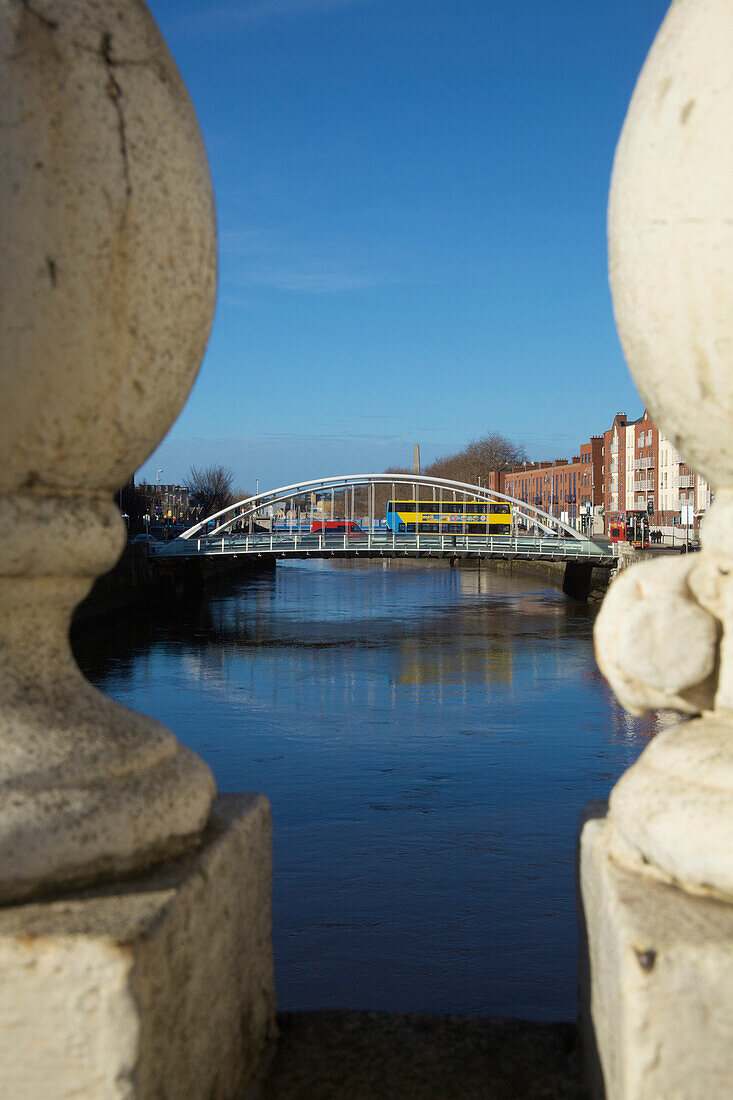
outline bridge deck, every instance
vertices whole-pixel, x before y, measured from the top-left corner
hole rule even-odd
[[[210,539],[178,539],[152,550],[158,559],[196,558],[217,555],[287,558],[406,557],[459,558],[494,558],[506,560],[544,560],[560,562],[583,562],[610,568],[616,560],[611,547],[601,546],[591,541],[568,538],[521,536],[455,536],[431,534],[407,534],[395,535],[391,532],[378,531],[351,535],[276,533],[272,534],[232,535]]]

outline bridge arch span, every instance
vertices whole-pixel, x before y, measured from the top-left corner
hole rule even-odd
[[[513,523],[522,520],[530,527],[535,527],[553,535],[573,538],[581,542],[589,541],[586,536],[558,518],[522,500],[479,485],[414,473],[369,473],[340,475],[305,481],[268,490],[240,500],[199,521],[181,534],[178,539],[209,538],[219,536],[234,524],[249,520],[265,508],[272,507],[316,494],[331,493],[334,500],[337,493],[364,487],[389,486],[395,488],[405,485],[413,489],[412,499],[417,497],[417,489],[427,489],[434,493],[434,500],[444,500],[443,493],[453,494],[453,499],[508,502],[512,505]],[[207,530],[212,521],[221,521],[211,530]],[[368,497],[373,502],[373,490]]]

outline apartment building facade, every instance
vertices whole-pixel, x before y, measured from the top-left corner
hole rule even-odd
[[[188,487],[175,484],[164,484],[156,483],[149,487],[153,493],[155,514],[167,519],[182,520],[188,516],[190,505],[190,491]]]
[[[610,522],[625,519],[629,512],[645,511],[653,528],[688,527],[696,531],[713,497],[709,484],[686,466],[670,440],[661,433],[645,409],[637,420],[629,420],[624,412],[616,413],[609,428],[582,445],[574,458],[523,464],[509,471],[493,474],[489,487],[532,505],[580,529],[609,531]]]
[[[660,528],[688,527],[696,531],[713,497],[709,484],[686,465],[670,440],[661,433],[645,409],[641,417],[631,421],[622,413],[618,413],[603,437],[603,503],[606,531],[612,521],[625,519],[629,512],[646,512],[651,527]]]

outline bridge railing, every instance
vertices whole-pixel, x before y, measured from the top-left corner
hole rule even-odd
[[[398,534],[386,530],[359,534],[330,534],[326,533],[234,534],[190,540],[177,540],[151,550],[158,557],[193,556],[219,554],[326,554],[337,551],[353,553],[379,551],[414,551],[427,553],[482,552],[491,555],[519,554],[536,557],[555,557],[559,554],[576,558],[617,557],[617,547],[601,547],[588,540],[582,542],[557,536],[537,537],[517,535],[497,536],[425,533]]]

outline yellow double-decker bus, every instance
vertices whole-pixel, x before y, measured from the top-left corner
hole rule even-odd
[[[510,535],[512,527],[512,510],[510,502],[486,501],[441,501],[391,500],[387,502],[386,518],[387,528],[396,533],[416,532],[421,533]]]

